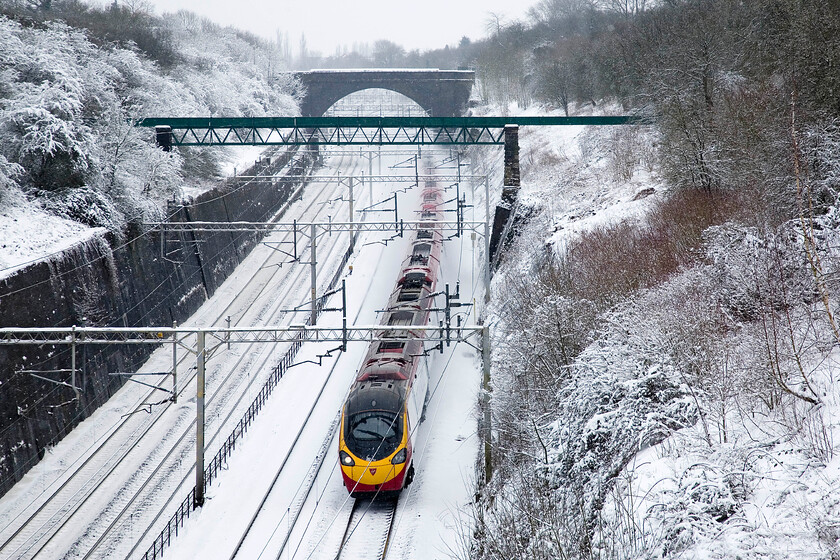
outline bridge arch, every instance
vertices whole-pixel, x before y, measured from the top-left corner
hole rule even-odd
[[[349,94],[367,89],[385,89],[399,93],[416,102],[431,116],[440,117],[461,116],[466,109],[474,80],[474,71],[462,71],[407,69],[405,70],[316,70],[305,72],[296,72],[296,76],[304,88],[305,93],[301,101],[301,116],[320,116],[336,102]]]
[[[358,90],[341,98],[332,105],[322,114],[325,117],[428,117],[428,113],[414,100],[398,92],[379,88]]]

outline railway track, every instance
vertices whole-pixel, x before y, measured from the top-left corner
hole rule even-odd
[[[316,397],[306,413],[291,444],[278,462],[278,468],[255,509],[235,548],[229,558],[253,558],[258,550],[265,558],[265,551],[270,550],[278,558],[287,557],[287,550],[293,548],[292,557],[297,557],[300,545],[292,535],[302,525],[305,531],[322,496],[333,478],[338,476],[335,458],[336,438],[339,422],[337,411],[346,392],[348,379],[334,374],[337,368],[347,366],[338,358],[333,363],[320,386]],[[322,441],[308,470],[304,473],[286,473],[286,464],[304,464],[312,455],[297,445],[300,440]],[[258,526],[264,512],[285,511],[279,519],[272,520],[273,530],[265,543],[267,530]],[[329,417],[335,415],[327,430],[320,431],[308,421],[312,418]],[[329,382],[340,388],[339,400],[324,397]],[[367,298],[374,292],[369,290],[356,309],[352,321],[358,321],[360,313],[366,309]],[[287,531],[277,530],[281,525],[289,527]],[[296,489],[291,492],[287,490],[294,485]],[[355,372],[355,363],[351,369]]]
[[[336,360],[324,381],[317,398],[308,411],[292,444],[281,459],[277,458],[279,466],[255,508],[236,546],[227,558],[330,558],[384,558],[389,545],[397,500],[380,497],[375,500],[352,500],[342,487],[335,454],[339,416],[334,418],[325,434],[318,434],[317,427],[306,426],[312,416],[321,419],[333,417],[346,397],[347,387],[342,388],[342,398],[316,413],[325,387],[342,360]],[[297,443],[306,430],[308,440],[318,438],[323,441],[309,469],[295,478],[294,474],[284,472],[291,456],[297,452]],[[339,496],[333,492],[330,498],[331,503],[319,511],[325,492],[330,488],[340,487]],[[343,360],[342,369],[357,372],[357,364],[349,360]],[[375,288],[365,291],[365,298],[382,295]],[[352,322],[356,322],[366,303],[362,301]],[[300,456],[292,463],[303,464],[311,456]],[[268,522],[260,518],[264,514],[272,519]],[[298,486],[294,492],[287,491],[290,486]]]
[[[436,540],[438,533],[429,538],[428,529],[418,530],[420,514],[414,516],[411,493],[398,504],[396,500],[352,500],[343,487],[336,457],[336,422],[329,423],[337,408],[321,414],[323,424],[331,424],[327,434],[318,436],[306,431],[300,439],[316,439],[320,445],[310,444],[310,453],[295,460],[285,457],[272,482],[261,496],[253,510],[237,507],[238,512],[254,512],[234,551],[230,554],[213,549],[213,553],[224,558],[241,558],[314,560],[364,558],[406,557],[406,551],[415,550],[418,542],[416,535],[426,533],[422,543],[446,551],[451,542]],[[172,558],[190,558],[201,543],[188,536],[189,545],[178,548]],[[460,274],[460,258],[455,256],[449,272],[457,278]],[[192,530],[207,529],[207,520],[202,520]],[[237,534],[225,524],[226,536]],[[352,361],[343,368],[356,371]],[[285,470],[298,469],[297,476]],[[473,238],[471,251],[475,251],[475,242]],[[423,557],[423,551],[418,551],[417,557]],[[470,285],[475,284],[475,278],[471,278]]]
[[[72,472],[65,472],[58,482],[44,490],[31,506],[16,508],[17,516],[7,513],[3,519],[6,523],[0,533],[0,557],[21,558],[75,556],[83,554],[85,539],[76,539],[69,548],[64,529],[89,523],[84,534],[97,533],[97,526],[114,508],[105,508],[95,520],[78,513],[88,509],[85,505],[101,505],[102,497],[94,498],[120,465],[151,463],[157,462],[158,457],[137,457],[137,443],[149,434],[170,435],[178,429],[159,426],[165,416],[171,425],[182,426],[191,415],[188,407],[166,404],[154,410],[148,405],[154,401],[154,390],[143,394],[130,409],[130,413],[114,425],[70,467],[75,467]],[[297,284],[295,276],[301,277],[300,267],[272,266],[271,260],[279,258],[276,254],[268,254],[251,283],[260,286],[254,290],[244,291],[220,312],[196,320],[218,324],[230,315],[234,317],[237,325],[241,325],[256,302],[271,285]],[[227,374],[208,375],[208,388],[215,388],[209,395],[241,395],[227,414],[228,419],[254,383],[253,377],[243,390],[238,390],[236,370],[252,368],[254,359],[244,350]],[[123,518],[141,492],[147,488],[164,467],[159,467],[150,473],[135,491],[111,493],[106,502],[124,504],[115,519]],[[183,462],[184,454],[173,451],[190,443],[188,435],[194,424],[193,420],[166,454],[169,459],[178,454],[178,462]],[[275,302],[266,302],[249,322],[253,324],[275,314],[280,305]],[[333,196],[326,192],[330,187],[325,183],[318,196],[312,198],[307,209],[311,211],[317,200]],[[100,535],[93,548],[87,552],[86,558],[105,541]],[[181,393],[189,391],[191,376],[182,386]],[[104,536],[118,526],[112,519]],[[261,358],[261,366],[271,358],[271,352]],[[180,363],[189,360],[186,352],[181,352]],[[225,422],[220,422],[213,437],[219,434]],[[149,414],[131,414],[149,407]]]
[[[378,498],[369,499],[357,499],[354,504],[336,560],[366,559],[377,560],[384,560],[387,554],[397,506],[397,498]]]

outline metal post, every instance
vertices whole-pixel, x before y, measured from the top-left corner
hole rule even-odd
[[[482,342],[481,346],[483,371],[482,396],[482,402],[484,410],[483,416],[484,432],[484,454],[485,484],[490,482],[492,475],[492,447],[491,443],[492,431],[492,419],[490,403],[490,394],[491,390],[490,381],[490,346],[489,327],[485,325],[480,321],[482,328]]]
[[[352,253],[354,249],[355,230],[354,221],[354,179],[351,175],[349,178],[349,208],[350,220],[350,235],[349,252]]]
[[[485,295],[484,299],[485,303],[489,303],[491,294],[490,290],[491,286],[491,273],[490,250],[489,207],[489,176],[485,175],[485,221],[484,225],[485,257],[485,264],[484,268],[485,278]]]
[[[296,262],[298,260],[297,249],[297,221],[296,218],[293,222],[293,258]]]
[[[172,363],[173,387],[172,402],[177,403],[178,388],[177,385],[177,333],[173,331],[177,328],[177,322],[173,322],[173,330]]]
[[[194,508],[202,507],[204,500],[204,439],[205,405],[205,363],[206,359],[205,352],[205,332],[200,330],[197,333],[197,349],[196,402],[197,406],[196,429],[196,467],[195,474],[196,480],[195,487]]]
[[[76,400],[81,404],[80,397],[80,393],[77,386],[76,379],[76,336],[75,331],[76,327],[73,324],[71,334],[71,383],[75,396]]]
[[[374,156],[372,150],[368,153],[369,165],[369,171],[368,175],[372,178],[373,174],[372,169],[372,160]],[[372,199],[371,202],[372,204]]]
[[[445,286],[445,309],[446,337],[446,342],[447,348],[450,344],[451,330],[451,306],[450,304],[451,300],[449,284],[447,283]]]
[[[346,351],[347,345],[347,314],[346,291],[346,279],[342,279],[342,335],[343,339],[341,349],[342,347],[342,351]]]
[[[317,286],[316,250],[316,224],[312,223],[310,226],[310,244],[311,288],[311,312],[310,323],[312,326],[316,326],[317,316],[317,304],[316,300]]]
[[[455,237],[460,237],[462,232],[462,209],[460,195],[460,179],[456,184],[456,221],[457,227]]]
[[[155,131],[156,144],[158,148],[160,148],[165,152],[170,152],[172,148],[173,138],[172,127],[167,125],[159,125],[154,127]]]

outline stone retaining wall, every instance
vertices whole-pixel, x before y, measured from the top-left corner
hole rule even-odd
[[[170,325],[185,320],[207,300],[260,240],[258,234],[225,232],[174,234],[127,232],[130,242],[121,243],[104,230],[46,261],[33,263],[0,281],[0,326],[30,327]],[[69,384],[71,374],[65,370],[70,369],[70,347],[0,346],[0,495],[4,494],[56,443],[112,396],[127,379],[110,373],[135,371],[153,350],[152,346],[114,345],[95,350],[80,346],[77,352],[77,384],[82,394],[78,400],[71,388],[36,378],[30,372]],[[250,182],[233,178],[169,212],[173,221],[268,221],[281,208],[299,183],[289,180]],[[273,175],[289,164],[283,175],[304,175],[312,161],[289,151],[256,164],[245,175]]]

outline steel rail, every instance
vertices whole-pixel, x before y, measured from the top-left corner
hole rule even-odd
[[[140,542],[138,542],[132,550],[132,554],[136,549],[138,545],[139,547]],[[187,477],[185,477],[182,481],[180,486],[182,486]],[[301,341],[299,337],[296,342],[302,342],[302,339]],[[335,244],[334,243],[333,247],[337,247],[339,245]],[[178,491],[172,493],[174,498],[174,494]],[[171,496],[169,501],[173,500]],[[219,340],[225,340],[220,338]]]
[[[361,551],[351,549],[350,544],[354,535],[361,534],[368,544],[376,538],[379,542],[372,546],[377,549],[375,559],[382,560],[386,558],[398,502],[398,498],[374,498],[369,500],[363,499],[356,499],[336,560],[356,560],[361,552],[367,553],[373,551],[367,550]],[[354,545],[361,548],[368,548],[355,542]]]
[[[82,472],[85,466],[96,457],[98,453],[108,445],[113,437],[132,420],[134,416],[130,415],[125,418],[117,426],[113,427],[109,436],[87,457],[83,463],[52,495],[55,496],[62,492],[74,479],[78,472]],[[142,431],[141,435],[135,440],[138,441],[153,428],[156,422],[162,417],[162,413],[156,416],[146,423],[146,427],[142,425],[137,429]],[[4,549],[13,539],[19,535],[22,530],[28,526],[29,520],[23,524],[0,546],[0,550]],[[113,472],[130,452],[133,448],[133,445],[121,455],[108,472]],[[30,516],[30,521],[40,514],[44,509],[50,505],[52,498],[50,498],[41,505],[36,512]],[[219,315],[219,319],[223,317],[232,307],[238,303],[239,298],[234,298]],[[276,268],[271,274],[269,280],[264,283],[256,297],[268,286],[271,280],[280,271]],[[84,501],[98,489],[107,477],[102,477],[99,482],[88,494]],[[155,390],[151,390],[139,401],[143,402],[148,400],[155,392]],[[48,542],[60,531],[61,527],[51,533]],[[268,262],[275,255],[270,253],[264,262]],[[73,514],[72,511],[61,525],[62,527]],[[182,362],[188,359],[188,357],[183,357]],[[185,386],[192,380],[187,379]],[[165,405],[163,412],[170,406]],[[256,276],[250,280],[251,281],[255,280]],[[73,511],[78,511],[78,506]],[[311,203],[309,209],[314,205]],[[249,305],[246,309],[250,309]],[[156,342],[163,342],[159,340]]]
[[[148,525],[144,533],[135,543],[129,555],[133,555],[143,543],[143,539],[152,532],[169,504],[172,503],[178,493],[183,487],[187,480],[193,477],[192,473],[188,472],[174,488],[170,495],[163,503],[155,517]],[[246,396],[246,391],[242,391],[239,396],[234,406],[230,407],[226,417],[219,424],[218,428],[205,446],[210,447],[211,445],[227,426],[229,421],[238,408],[242,401]],[[328,257],[334,257],[336,252],[340,253],[343,251],[339,247],[339,243],[335,242],[330,247]],[[284,302],[279,300],[274,304],[274,310],[269,312],[269,316],[285,311],[277,308]],[[192,428],[196,425],[194,420],[191,425],[185,432],[186,435],[192,433]],[[270,357],[270,353],[256,369],[261,369]],[[246,387],[246,390],[251,388],[257,378],[253,378]],[[120,513],[120,517],[128,511],[126,506]],[[299,269],[299,275],[306,275],[305,271]],[[111,528],[115,527],[117,519],[112,524]],[[248,354],[243,353],[242,359]],[[220,344],[225,342],[220,339]],[[231,370],[237,370],[236,366]],[[330,277],[329,273],[326,277]]]
[[[325,379],[312,406],[309,410],[300,428],[274,476],[273,480],[264,494],[260,503],[256,509],[232,554],[230,560],[234,559],[239,552],[275,487],[289,459],[294,451],[296,444],[309,424],[309,420],[320,402],[323,394],[340,360],[336,359],[333,363],[328,374]],[[290,517],[289,529],[284,538],[277,556],[281,556],[296,525],[300,515],[324,465],[331,445],[336,436],[340,418],[340,411],[336,416],[327,432],[327,435],[313,466],[310,471],[314,470],[313,475],[308,480],[306,491],[300,503],[300,507],[296,509],[293,518]],[[353,321],[357,320],[364,308],[364,301],[356,311]],[[365,300],[369,294],[369,290],[365,295]],[[307,483],[306,479],[301,486]]]
[[[167,454],[132,497],[121,509],[97,541],[93,545],[84,558],[90,558],[94,551],[104,543],[107,536],[123,518],[140,493],[155,479],[155,475],[172,455],[179,452],[182,454],[191,452],[190,448],[185,449],[181,444],[187,438],[193,436],[196,421],[194,417],[176,443],[172,446]],[[211,447],[213,443],[227,426],[230,419],[237,410],[258,378],[254,376],[249,378],[248,383],[239,391],[238,396],[232,405],[228,407],[228,411],[224,419],[219,422],[216,430],[206,443],[206,447]],[[146,536],[151,532],[166,508],[188,479],[194,476],[189,471],[176,486],[157,514],[134,544],[131,554],[133,554]],[[229,373],[222,382],[210,395],[207,403],[208,407],[222,393],[227,401],[231,395],[221,390],[226,382],[238,371],[243,361],[251,356],[245,350],[233,366],[228,368]],[[283,301],[278,299],[270,303],[259,312],[259,317],[266,313],[271,316],[284,312],[282,308]],[[296,268],[282,280],[283,285],[290,282],[289,276],[294,276],[290,283],[295,284],[308,275],[306,269]],[[261,363],[252,368],[260,372],[275,353],[271,350],[266,352]],[[338,240],[331,245],[328,257],[333,257],[339,246]],[[268,284],[267,282],[260,290],[260,295]],[[314,206],[315,198],[307,210]],[[270,260],[274,255],[270,254],[266,261]],[[270,278],[274,277],[276,270]],[[265,270],[261,266],[259,270]],[[255,344],[262,341],[254,341]],[[225,342],[220,340],[220,344]]]
[[[159,482],[156,478],[157,473],[161,470],[166,462],[176,453],[188,454],[192,451],[191,447],[186,449],[181,446],[184,440],[191,437],[194,433],[196,422],[194,417],[189,425],[185,428],[177,443],[171,447],[169,451],[129,501],[123,505],[121,509],[100,537],[84,557],[84,560],[90,558],[93,552],[103,544],[107,535],[111,532],[124,517],[140,494],[152,482]],[[223,420],[218,423],[218,427],[206,443],[209,449],[227,426],[229,421],[242,402],[248,395],[248,391],[258,380],[256,376],[249,378],[247,385],[240,391],[236,400],[229,408],[227,414]],[[132,550],[132,554],[142,542],[144,538],[152,532],[152,528],[186,482],[194,476],[192,472],[188,472],[176,486],[158,513],[141,536],[137,540]],[[249,355],[244,351],[237,361],[229,369],[231,375],[239,370],[242,363]],[[262,370],[273,356],[274,352],[268,351],[260,363],[252,368],[258,371]],[[225,395],[220,385],[208,398],[207,406],[213,403],[218,395]]]

